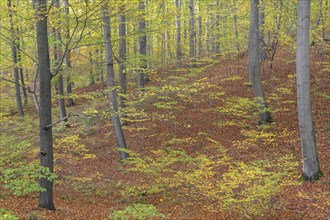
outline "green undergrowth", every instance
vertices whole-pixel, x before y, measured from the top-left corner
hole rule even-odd
[[[163,195],[165,201],[170,199],[170,192],[177,192],[174,194],[182,196],[182,201],[189,200],[193,200],[197,201],[206,197],[212,200],[214,204],[204,207],[211,211],[222,210],[228,210],[235,208],[240,209],[244,206],[248,216],[258,216],[267,211],[270,205],[272,198],[285,187],[299,184],[298,178],[295,173],[298,164],[290,154],[271,160],[255,160],[247,162],[238,162],[229,156],[225,147],[219,142],[212,139],[206,138],[204,147],[214,152],[213,156],[200,153],[193,155],[188,154],[185,150],[169,148],[163,149],[153,150],[147,155],[141,155],[130,151],[131,158],[127,162],[128,170],[133,174],[140,173],[142,177],[127,185],[123,189],[122,193],[126,196],[138,197],[142,195],[148,195],[159,194]]]
[[[29,161],[27,157],[31,148],[31,144],[27,141],[20,141],[14,135],[1,134],[0,143],[0,186],[8,190],[13,194],[18,196],[22,196],[27,195],[32,192],[45,191],[45,189],[41,188],[39,184],[39,178],[45,178],[52,181],[58,177],[49,171],[48,169],[39,165],[36,160]]]
[[[107,219],[112,220],[128,220],[133,219],[138,220],[159,219],[167,219],[165,215],[159,212],[155,206],[151,204],[144,204],[138,203],[128,206],[127,206],[122,210],[113,210],[109,215]]]

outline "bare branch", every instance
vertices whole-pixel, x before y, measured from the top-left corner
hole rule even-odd
[[[85,117],[90,117],[90,115],[88,115],[80,113],[74,112],[75,113],[70,113],[65,117],[51,124],[47,125],[44,129],[46,130],[53,126],[58,124],[63,121],[66,121],[68,118],[73,117],[82,117],[87,118]]]

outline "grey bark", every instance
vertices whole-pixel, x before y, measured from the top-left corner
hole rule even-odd
[[[16,102],[18,114],[20,116],[24,116],[23,106],[22,103],[20,90],[19,79],[19,70],[17,58],[17,38],[14,26],[13,16],[13,12],[11,0],[8,0],[7,3],[9,11],[9,21],[11,33],[12,33],[13,43],[11,47],[11,50],[12,60],[14,64],[13,72],[14,72],[15,92]]]
[[[104,44],[106,56],[106,64],[107,82],[109,93],[108,91],[108,96],[110,103],[110,108],[111,118],[114,130],[117,143],[119,148],[120,160],[127,159],[128,155],[126,151],[121,151],[127,149],[126,143],[123,131],[122,132],[122,127],[118,113],[118,110],[116,97],[115,80],[114,76],[113,59],[112,53],[111,34],[110,19],[108,9],[106,5],[102,7],[103,13],[103,22],[104,40]]]
[[[215,25],[215,32],[213,44],[213,52],[217,55],[221,54],[220,53],[220,17],[219,13],[220,9],[220,0],[217,0],[216,4],[216,8]]]
[[[93,70],[94,67],[93,62],[94,64],[93,57],[93,51],[92,51],[90,52],[89,53],[89,64],[90,68],[89,75],[89,86],[93,85],[95,84],[95,80]]]
[[[203,48],[202,45],[202,23],[201,8],[200,8],[201,6],[199,5],[199,9],[198,13],[199,11],[198,20],[198,36],[197,45],[198,57],[201,57],[202,55],[202,51],[203,53],[202,48]]]
[[[189,42],[190,50],[189,55],[191,59],[191,65],[194,66],[195,60],[195,52],[196,48],[195,43],[195,15],[194,4],[194,0],[190,0],[189,6],[190,12],[190,16],[189,33]]]
[[[272,120],[270,113],[267,109],[267,105],[264,96],[261,81],[261,69],[260,50],[259,17],[259,0],[251,0],[250,3],[251,10],[250,19],[249,42],[248,47],[248,55],[249,59],[248,64],[249,80],[252,85],[254,95],[256,99],[259,111],[260,111],[260,124],[266,123],[270,123]]]
[[[237,53],[237,59],[239,60],[240,47],[239,46],[238,35],[239,37],[237,22],[237,5],[236,0],[234,0],[234,14],[233,18],[234,22],[234,28],[235,40],[235,44],[237,45],[235,45]]]
[[[19,37],[17,37],[17,60],[18,64],[20,81],[22,86],[22,90],[24,99],[24,104],[25,106],[28,102],[27,87],[26,89],[25,83],[23,70],[21,62],[21,41]],[[20,32],[18,27],[17,30],[17,34],[20,35]]]
[[[281,26],[282,13],[283,7],[283,1],[281,0],[279,1],[280,7],[280,12],[276,18],[276,23],[274,33],[274,38],[271,46],[272,52],[270,57],[271,61],[270,69],[272,69],[273,65],[273,63],[277,49],[278,44],[279,40],[279,34]]]
[[[67,121],[66,117],[67,117],[65,102],[64,97],[64,87],[63,74],[61,70],[59,70],[58,80],[58,84],[57,86],[59,98],[58,100],[59,104],[60,115],[60,119],[64,121],[65,122]],[[61,23],[60,19],[57,25],[59,25],[58,26],[55,32],[56,36],[56,66],[61,64],[62,60],[62,56],[61,33]],[[55,8],[59,8],[60,6],[60,0],[56,0],[55,3]]]
[[[36,24],[38,56],[39,80],[40,104],[39,112],[40,128],[40,165],[44,167],[49,169],[50,172],[53,172],[53,146],[52,127],[46,127],[52,123],[51,108],[51,74],[50,70],[49,47],[48,43],[47,22],[47,11],[46,0],[36,0]],[[54,210],[55,208],[53,201],[53,182],[43,178],[40,181],[40,186],[47,190],[43,192],[40,192],[39,201],[39,206],[50,210]]]
[[[182,63],[182,56],[181,39],[181,8],[179,2],[179,0],[175,0],[176,14],[177,12],[176,23],[176,57],[179,65],[183,64]]]
[[[120,12],[118,20],[119,22],[119,73],[119,80],[120,90],[119,103],[122,110],[125,108],[126,104],[127,83],[126,70],[126,56],[127,52],[126,35],[126,22],[125,9],[122,5],[119,9]]]
[[[264,13],[265,7],[263,2],[260,7],[259,26],[260,33],[261,49],[261,60],[263,61],[267,59],[267,45],[265,43],[264,34],[265,16],[265,11]]]
[[[71,55],[70,50],[68,50],[65,56],[64,62],[68,70],[69,70],[67,76],[66,80],[67,86],[67,94],[68,98],[66,100],[66,106],[69,107],[73,106],[74,104],[73,98],[71,97],[72,93],[72,80],[71,73],[72,75],[71,68]],[[69,9],[68,0],[64,0],[64,4],[65,22],[66,22],[65,27],[65,37],[67,41],[70,39],[70,30],[69,13]]]
[[[313,181],[318,179],[322,175],[319,164],[313,123],[311,107],[310,84],[310,65],[309,42],[310,20],[310,1],[303,0],[299,0],[298,3],[297,32],[297,46],[296,57],[297,91],[298,113],[300,133],[302,149],[303,169],[302,173],[303,177],[306,181]]]
[[[139,30],[138,45],[138,49],[140,57],[139,76],[139,86],[140,88],[144,88],[145,86],[145,84],[148,79],[146,79],[145,74],[147,67],[146,54],[147,56],[147,49],[146,51],[147,45],[146,27],[146,23],[144,18],[145,12],[145,2],[142,0],[141,2],[140,0],[138,7],[141,14],[141,15],[139,23]]]

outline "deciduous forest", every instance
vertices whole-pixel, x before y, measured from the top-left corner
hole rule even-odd
[[[31,220],[52,219],[138,219],[193,219],[330,219],[330,0],[59,0],[0,0],[0,219],[8,220],[25,219]]]

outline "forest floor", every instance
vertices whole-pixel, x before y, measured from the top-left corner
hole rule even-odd
[[[264,89],[274,122],[269,125],[259,125],[257,109],[253,101],[251,87],[246,83],[247,77],[246,56],[239,60],[222,58],[218,61],[199,65],[193,70],[175,67],[158,70],[150,75],[151,81],[147,86],[144,96],[137,91],[131,91],[129,95],[130,101],[127,105],[127,123],[124,127],[126,140],[132,159],[127,163],[119,162],[119,156],[109,114],[107,114],[108,102],[100,93],[100,84],[76,89],[75,106],[67,109],[69,113],[79,112],[89,116],[83,117],[70,117],[68,129],[60,125],[54,126],[55,160],[55,170],[59,177],[56,181],[54,194],[56,211],[48,211],[38,208],[38,194],[34,193],[24,196],[11,196],[7,190],[0,193],[0,208],[11,210],[22,219],[105,219],[111,214],[124,217],[125,213],[117,212],[135,204],[152,204],[146,212],[155,219],[326,219],[330,214],[330,99],[330,78],[325,66],[315,54],[311,65],[313,114],[320,163],[323,176],[319,181],[312,183],[301,181],[301,149],[298,126],[295,85],[295,57],[287,51],[278,52],[272,71],[268,60],[263,67],[263,81]],[[19,132],[21,139],[29,138],[35,147],[32,154],[26,158],[38,160],[37,128],[29,130],[25,127]],[[54,108],[54,122],[58,119],[56,102]],[[31,123],[37,126],[36,116],[32,116]],[[134,211],[126,209],[129,214],[134,215]],[[165,215],[156,216],[156,211]],[[19,124],[12,122],[11,127]],[[31,106],[31,115],[35,114]]]

